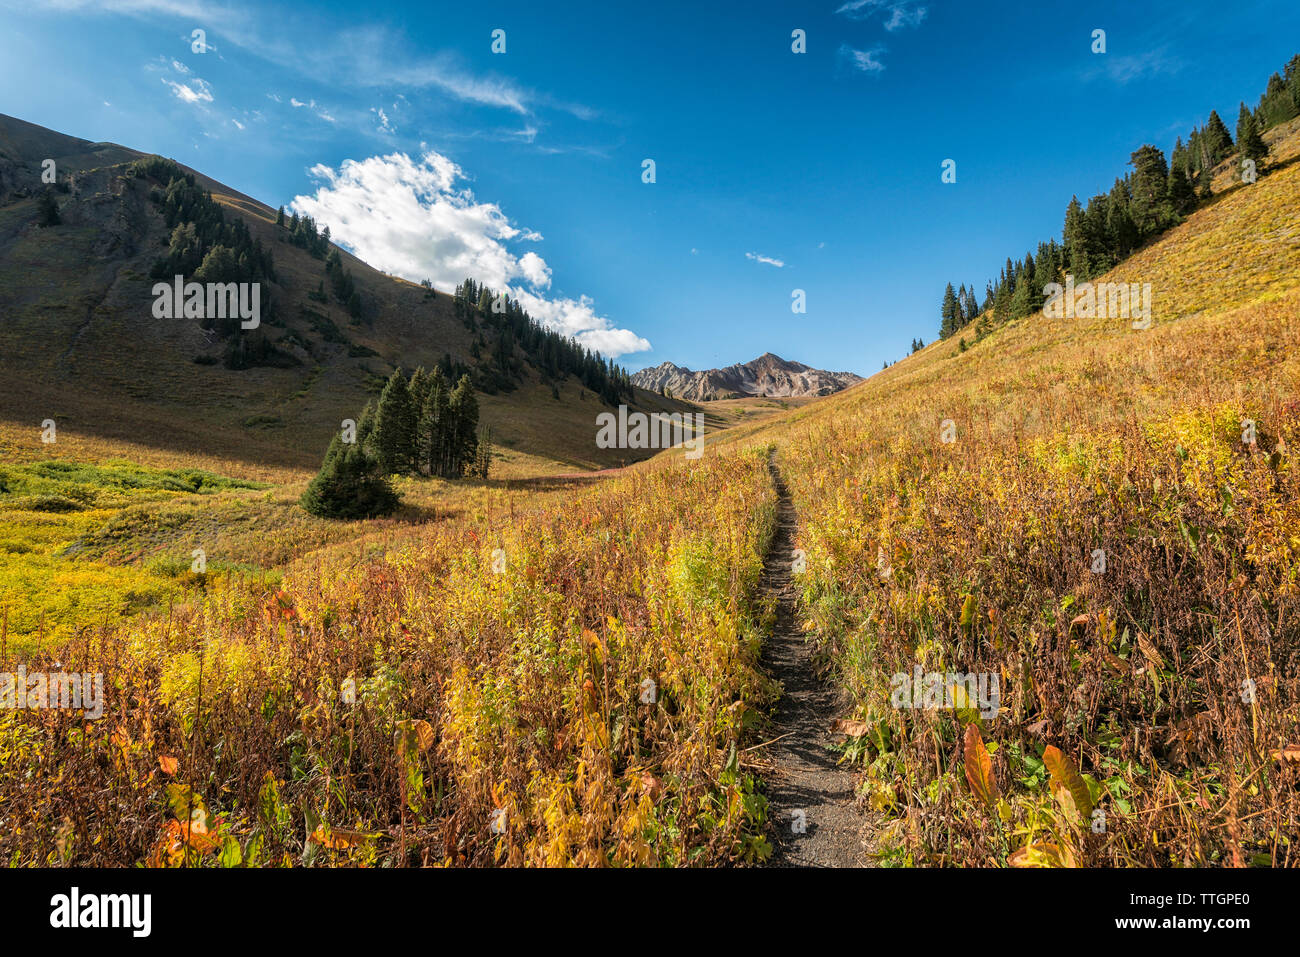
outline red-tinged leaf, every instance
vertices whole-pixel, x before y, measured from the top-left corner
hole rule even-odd
[[[972,791],[984,804],[991,806],[996,802],[999,795],[998,786],[992,772],[991,758],[983,741],[979,728],[975,723],[967,724],[965,735],[964,758],[966,779]]]

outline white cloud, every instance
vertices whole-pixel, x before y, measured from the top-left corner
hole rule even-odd
[[[540,289],[550,288],[551,282],[551,269],[537,253],[530,251],[519,258],[519,270],[526,280],[534,286]]]
[[[513,225],[497,204],[478,201],[470,190],[461,186],[463,171],[448,158],[430,149],[417,161],[403,152],[345,161],[338,170],[319,164],[310,171],[318,184],[315,194],[295,196],[289,208],[330,226],[332,236],[374,267],[412,281],[429,278],[437,288],[448,291],[469,276],[518,300],[535,319],[611,357],[651,348],[645,339],[597,314],[589,296],[548,298],[542,294],[551,287],[552,271],[540,254],[530,251],[518,256],[507,244],[542,239],[539,233]]]
[[[884,72],[885,67],[878,57],[885,51],[883,46],[876,46],[868,50],[859,50],[843,44],[839,49],[839,56],[850,63],[853,69],[861,72],[874,73]]]
[[[771,265],[778,268],[783,268],[787,264],[782,260],[773,258],[748,251],[745,255],[747,259],[761,263]]]
[[[392,134],[396,131],[391,124],[388,116],[382,107],[371,108],[371,112],[377,115],[379,122],[379,128],[381,132]]]
[[[332,123],[336,122],[335,118],[323,108],[318,106],[315,100],[305,101],[301,101],[291,96],[290,103],[293,108],[305,108],[320,118],[328,122]]]
[[[576,300],[569,298],[548,300],[516,286],[510,293],[535,319],[563,334],[574,338],[586,347],[600,352],[607,357],[616,357],[631,353],[649,350],[652,346],[646,339],[629,330],[616,328],[610,320],[595,313],[592,300],[585,295]]]
[[[174,94],[181,100],[186,103],[192,104],[209,103],[213,102],[213,97],[210,85],[205,81],[196,77],[185,83],[180,83],[163,78],[162,82],[171,88]]]
[[[918,27],[926,17],[928,9],[912,0],[848,0],[835,11],[851,19],[860,20],[866,19],[880,13],[886,30],[891,32],[907,27]]]

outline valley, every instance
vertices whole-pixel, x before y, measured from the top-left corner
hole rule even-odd
[[[298,205],[274,209],[178,161],[0,116],[0,854],[11,868],[461,868],[517,867],[1065,869],[1295,868],[1300,767],[1300,114],[1282,118],[1300,58],[1261,97],[1261,130],[1244,102],[1237,140],[1200,125],[1173,165],[1141,146],[1112,192],[1069,204],[1063,234],[1003,268],[981,305],[964,282],[944,294],[938,336],[868,377],[822,370],[775,355],[699,372],[665,359],[633,373],[589,344],[627,333],[603,318],[578,331],[556,303],[578,303],[534,252],[512,259],[505,292],[467,275],[450,289],[397,277],[365,262]],[[779,315],[753,318],[763,335],[788,336],[784,279],[823,248],[810,239],[788,262],[774,250],[733,255],[746,285],[778,293]],[[422,158],[428,212],[486,217],[501,243],[542,238],[472,201],[444,164]],[[93,710],[10,694],[17,676],[84,675],[104,694]],[[634,185],[659,189],[680,173],[666,159]],[[387,153],[364,172],[414,164]]]

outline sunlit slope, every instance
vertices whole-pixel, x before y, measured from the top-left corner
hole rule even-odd
[[[862,753],[868,799],[888,820],[885,845],[892,859],[922,864],[1294,864],[1300,746],[1300,503],[1295,455],[1300,438],[1300,170],[1294,163],[1227,195],[1098,281],[1152,283],[1152,327],[1134,330],[1129,319],[1049,319],[1039,315],[1005,326],[963,352],[955,340],[937,342],[858,387],[752,430],[745,439],[775,440],[803,525],[805,607],[810,632],[829,649],[853,715],[866,721]],[[920,673],[996,677],[999,694],[985,715],[908,708],[893,675],[912,675]]]
[[[775,513],[764,450],[733,450],[699,459],[664,457],[565,493],[478,491],[458,512],[405,531],[370,524],[356,543],[319,550],[266,588],[257,577],[216,574],[195,582],[174,606],[123,625],[111,620],[56,648],[20,658],[30,671],[62,667],[111,676],[112,720],[71,723],[52,710],[0,710],[0,803],[13,827],[0,829],[0,859],[19,864],[206,866],[693,865],[755,861],[767,855],[766,804],[747,765],[772,690],[758,668],[762,634],[756,588]],[[213,825],[209,834],[188,841],[175,817],[178,807],[200,807]],[[109,792],[121,814],[94,813]],[[31,780],[74,782],[65,788],[32,787]]]

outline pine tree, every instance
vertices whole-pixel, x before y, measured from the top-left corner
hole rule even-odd
[[[1131,196],[1130,211],[1141,238],[1145,239],[1163,230],[1172,222],[1173,216],[1168,197],[1168,167],[1163,153],[1156,146],[1144,145],[1131,154],[1130,162],[1134,169],[1131,180]],[[1225,128],[1222,135],[1228,136]]]
[[[362,519],[391,513],[401,503],[375,461],[360,443],[344,443],[337,433],[330,443],[321,468],[301,497],[300,503],[307,512],[321,517],[343,519]]]
[[[371,441],[374,432],[376,417],[375,408],[373,402],[367,402],[360,417],[357,421],[356,436],[356,444],[368,449],[373,455],[373,448]]]
[[[476,451],[478,426],[478,405],[469,375],[463,375],[448,398],[449,426],[447,437],[451,447],[451,460],[449,466],[451,477],[460,477],[467,465],[472,462]]]
[[[425,469],[430,476],[441,476],[446,474],[446,452],[447,444],[445,435],[448,421],[447,394],[445,379],[441,368],[436,365],[428,378],[428,387],[420,418],[418,451]]]
[[[381,394],[376,414],[372,441],[375,457],[384,474],[402,474],[410,471],[414,460],[413,445],[416,428],[416,421],[412,408],[407,381],[398,367],[393,373]]]
[[[1167,191],[1170,204],[1174,213],[1181,217],[1185,216],[1194,211],[1197,205],[1197,199],[1193,185],[1183,169],[1177,166],[1170,168]]]
[[[1030,288],[1031,280],[1022,272],[1018,277],[1013,293],[1009,302],[1009,318],[1013,320],[1026,317],[1031,313],[1030,300],[1031,302]]]
[[[946,286],[941,306],[941,314],[940,337],[946,338],[954,333],[960,326],[960,320],[955,292],[950,282]]]
[[[1107,196],[1099,194],[1091,198],[1083,213],[1083,223],[1089,270],[1088,278],[1099,275],[1113,266],[1116,260],[1111,251],[1113,245],[1108,229],[1109,201]]]
[[[283,204],[278,209],[276,224],[277,227],[282,228],[285,226],[285,217]]]
[[[1204,132],[1206,139],[1206,145],[1210,159],[1209,165],[1216,165],[1232,153],[1233,149],[1233,141],[1225,125],[1216,112],[1212,110]]]
[[[1067,207],[1063,229],[1063,237],[1066,255],[1066,270],[1081,281],[1088,276],[1088,254],[1082,207],[1078,200],[1077,196],[1073,196]]]
[[[1243,103],[1238,124],[1238,146],[1241,160],[1249,159],[1259,163],[1268,155],[1268,148],[1261,136],[1254,118]]]
[[[483,480],[488,480],[490,471],[492,458],[491,432],[490,428],[485,427],[478,438],[473,466],[471,472],[473,476]]]
[[[422,414],[433,380],[421,365],[415,370],[410,379],[408,385],[412,408],[418,417]]]

